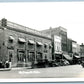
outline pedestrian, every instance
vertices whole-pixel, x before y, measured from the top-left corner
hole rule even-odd
[[[11,68],[11,64],[12,58],[12,53],[10,53],[9,56],[9,68]]]
[[[46,55],[45,56],[44,62],[45,62],[44,66],[47,67],[48,67],[49,63]]]
[[[9,63],[10,62],[6,61],[6,68],[9,68]]]
[[[2,68],[2,61],[0,61],[0,68]]]
[[[82,61],[81,66],[84,67],[84,61]]]

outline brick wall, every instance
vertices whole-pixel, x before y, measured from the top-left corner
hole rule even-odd
[[[12,57],[12,65],[15,65],[17,63],[17,49],[21,48],[22,45],[22,49],[24,49],[25,50],[26,48],[25,55],[28,48],[29,48],[29,50],[31,50],[31,48],[28,47],[28,40],[32,40],[35,41],[35,44],[36,42],[42,42],[42,44],[44,44],[47,43],[48,44],[48,46],[47,46],[47,52],[44,52],[44,45],[42,46],[42,48],[38,48],[38,50],[37,51],[39,51],[43,53],[43,59],[45,59],[45,55],[47,55],[48,60],[52,60],[52,52],[51,52],[51,49],[49,48],[49,45],[51,44],[51,40],[48,39],[42,38],[38,36],[30,35],[25,33],[21,33],[21,32],[13,31],[13,30],[7,29],[5,30],[5,43],[7,48],[6,49],[7,49],[7,53],[6,54],[8,56],[9,59],[9,55],[8,52],[9,50],[11,50],[11,49],[8,49],[8,47],[13,46],[14,47],[14,49],[12,49],[14,52],[13,54],[14,56]],[[21,45],[18,43],[18,38],[24,38],[26,40],[26,43],[25,44]],[[11,42],[9,42],[9,36],[11,36],[14,37],[14,41],[12,43]],[[35,49],[34,49],[34,52],[35,52]],[[25,45],[23,46],[23,45]],[[37,47],[36,48],[37,49]],[[35,47],[34,47],[35,48]]]

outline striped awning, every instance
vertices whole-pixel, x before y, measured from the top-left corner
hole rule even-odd
[[[35,44],[35,41],[31,40],[27,41],[31,44]]]
[[[24,43],[27,41],[23,38],[19,38],[18,41]]]
[[[77,58],[79,58],[81,57],[77,55],[73,55]]]
[[[49,44],[45,43],[43,44],[47,46]]]
[[[48,46],[52,48],[53,47],[51,44]]]
[[[14,40],[14,37],[13,36],[9,36],[9,40]]]
[[[68,60],[72,60],[72,56],[71,58],[68,54],[63,54],[64,57]]]
[[[37,46],[38,45],[42,46],[43,44],[41,42],[37,42]]]

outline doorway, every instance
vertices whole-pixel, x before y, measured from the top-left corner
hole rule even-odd
[[[8,50],[8,61],[11,62],[12,66],[14,63],[14,50]]]
[[[22,49],[21,51],[19,50],[18,49],[18,54],[17,59],[18,63],[22,63],[25,62],[26,57],[25,59],[25,53]]]

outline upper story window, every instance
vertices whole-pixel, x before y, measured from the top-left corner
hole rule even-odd
[[[19,43],[25,43],[27,41],[23,38],[20,38],[18,39]]]
[[[34,45],[35,43],[35,41],[31,40],[30,41],[29,39],[28,44]]]
[[[7,26],[7,19],[4,18],[1,20],[2,22],[1,26],[5,26],[3,27]]]
[[[49,49],[53,48],[52,47],[51,43],[49,46]]]
[[[37,42],[37,46],[42,46],[43,44],[41,42]]]
[[[14,37],[13,36],[9,36],[9,41],[12,42],[14,41]]]
[[[47,48],[48,44],[46,42],[44,45],[44,48]]]

